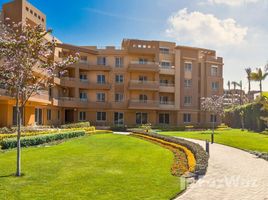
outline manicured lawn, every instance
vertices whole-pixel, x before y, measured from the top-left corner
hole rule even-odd
[[[180,178],[172,176],[170,170],[173,160],[173,155],[170,151],[159,146],[137,138],[126,136],[107,134],[88,136],[76,139],[73,139],[55,146],[45,147],[36,147],[23,149],[22,169],[26,176],[20,178],[16,178],[10,175],[15,172],[15,150],[0,153],[0,199],[79,199],[102,200],[139,200],[143,199],[150,200],[167,200],[174,196],[181,191],[180,186]]]
[[[226,145],[246,150],[251,150],[263,152],[268,152],[268,135],[265,135],[252,132],[244,131],[239,130],[241,129],[231,129],[233,130],[217,131],[214,137],[215,139],[215,143],[223,144]],[[158,132],[161,134],[180,137],[181,137],[204,140],[210,140],[211,136],[211,131],[199,131],[185,132],[176,132],[172,131],[174,132]]]

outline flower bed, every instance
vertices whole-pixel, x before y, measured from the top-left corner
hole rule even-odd
[[[48,134],[35,136],[25,137],[21,138],[21,146],[24,147],[34,146],[42,144],[60,140],[66,139],[83,136],[85,135],[85,131],[73,131],[69,132],[59,133],[52,134]],[[16,148],[17,146],[17,142],[16,138],[9,138],[1,141],[0,140],[0,145],[2,149],[9,149]]]
[[[209,156],[201,146],[195,143],[182,139],[167,136],[161,135],[154,133],[147,133],[140,131],[138,132],[133,132],[134,134],[138,134],[143,136],[146,137],[152,137],[161,141],[165,141],[165,143],[174,145],[175,146],[179,147],[183,147],[188,150],[188,155],[187,155],[189,166],[190,171],[193,170],[193,166],[194,166],[194,170],[193,172],[199,175],[204,175],[206,172],[208,164],[208,160]],[[192,158],[190,153],[189,152],[191,152],[194,157],[195,158]]]

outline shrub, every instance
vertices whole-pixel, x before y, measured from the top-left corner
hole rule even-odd
[[[23,132],[21,133],[21,137],[34,136],[47,134],[58,133],[62,133],[57,130],[51,130],[49,131],[43,131],[27,132]],[[17,137],[17,133],[13,133],[11,134],[0,134],[0,141],[7,138],[12,138]]]
[[[62,125],[61,128],[65,129],[72,128],[79,128],[90,127],[90,123],[88,122],[81,122],[77,123],[74,123]]]
[[[127,131],[127,127],[123,125],[121,126],[112,126],[109,128],[113,131],[122,132],[126,132]]]
[[[182,139],[171,137],[154,133],[147,133],[139,131],[140,132],[133,132],[135,133],[142,134],[159,139],[163,140],[167,142],[174,143],[185,147],[191,151],[194,155],[196,162],[195,173],[199,175],[204,175],[206,172],[208,165],[208,160],[209,156],[208,155],[202,147],[198,144]]]
[[[72,128],[71,130],[75,131],[79,131],[80,130],[85,131],[86,134],[91,134],[96,132],[96,130],[94,126],[90,126],[92,127],[77,128]]]
[[[69,132],[54,134],[50,134],[35,136],[21,138],[21,146],[24,147],[34,146],[42,144],[60,140],[77,137],[84,136],[86,132],[82,131],[71,131],[73,132]],[[0,142],[0,145],[2,149],[9,149],[16,148],[17,146],[17,142],[16,138],[8,138],[10,139],[6,139]]]

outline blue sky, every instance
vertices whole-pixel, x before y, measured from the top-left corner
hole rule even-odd
[[[48,0],[44,1],[36,0],[30,0],[30,2],[46,14],[48,27],[54,29],[54,35],[64,42],[79,45],[96,45],[100,46],[111,45],[120,46],[122,38],[131,38],[155,40],[163,40],[174,41],[181,45],[195,46],[215,49],[219,56],[224,57],[224,74],[225,82],[234,80],[239,81],[242,79],[246,90],[247,83],[245,76],[244,67],[250,67],[254,68],[266,65],[268,58],[268,0],[78,0],[74,1],[68,0],[62,1]],[[264,89],[268,91],[268,78],[264,83]],[[1,5],[9,0],[0,0]],[[258,84],[254,84],[254,89],[258,88]]]

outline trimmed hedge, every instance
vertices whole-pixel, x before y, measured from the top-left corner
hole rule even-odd
[[[73,131],[71,132],[59,133],[55,134],[51,134],[35,136],[21,138],[21,147],[25,147],[34,146],[42,144],[60,140],[66,139],[83,136],[85,135],[85,131]],[[9,138],[11,139],[6,139],[2,141],[0,141],[0,145],[2,149],[9,149],[16,148],[17,146],[17,142],[16,138]]]
[[[191,151],[194,155],[196,162],[196,164],[195,173],[199,175],[203,175],[206,173],[208,165],[208,161],[209,157],[207,153],[205,151],[200,145],[183,139],[172,137],[167,136],[154,133],[147,133],[140,131],[134,131],[134,133],[142,134],[144,135],[148,135],[148,136],[163,140],[167,142],[178,144],[185,147]]]
[[[75,128],[79,128],[90,127],[90,123],[88,122],[81,122],[77,123],[73,123],[67,124],[61,126],[62,129]]]
[[[246,129],[258,132],[264,131],[265,129],[265,124],[263,120],[261,120],[261,117],[268,117],[268,112],[262,109],[263,105],[258,102],[254,102],[256,103],[253,103],[241,106],[237,106],[237,107],[226,110],[225,112],[224,123],[233,128],[242,128],[242,122],[240,113],[244,111],[243,121],[244,119],[244,124]]]

